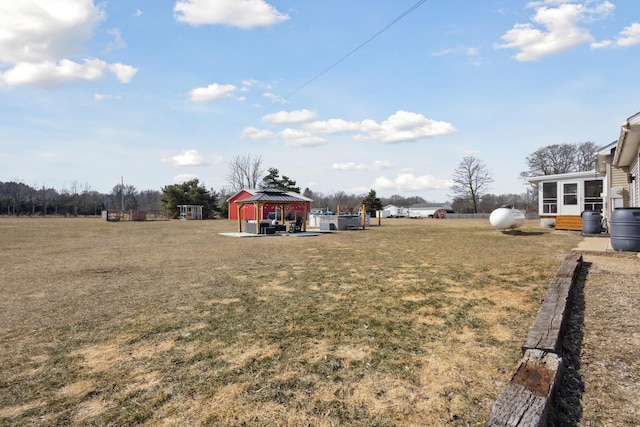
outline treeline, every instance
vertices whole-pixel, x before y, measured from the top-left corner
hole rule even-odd
[[[28,185],[18,181],[0,182],[0,215],[44,215],[79,216],[99,215],[103,209],[162,210],[161,192],[153,190],[138,191],[134,186],[118,184],[113,189],[111,193],[105,194],[91,189],[90,185],[86,183],[82,184],[74,181],[68,187],[59,190],[44,185],[39,187]]]
[[[349,194],[343,191],[338,191],[331,193],[314,192],[306,188],[303,195],[309,198],[313,199],[312,205],[312,209],[317,210],[323,210],[336,211],[339,205],[342,211],[351,208],[359,208],[363,203],[367,195],[363,194]],[[393,195],[390,197],[380,197],[381,206],[385,206],[391,204],[398,206],[410,206],[418,204],[427,203],[423,198],[418,196],[410,197],[404,197],[400,195]]]
[[[526,212],[538,212],[537,191],[532,188],[521,194],[507,194],[501,195],[485,194],[480,197],[477,205],[479,213],[489,213],[498,208],[505,205],[510,205]],[[340,191],[328,194],[313,192],[307,189],[303,194],[307,197],[313,199],[312,208],[334,211],[339,204],[343,210],[353,207],[359,208],[368,195],[360,194],[350,194]],[[461,198],[456,198],[452,201],[442,200],[428,201],[419,196],[405,197],[398,195],[392,195],[391,197],[379,197],[381,207],[392,205],[409,208],[415,205],[420,205],[428,203],[439,203],[450,206],[456,213],[474,213],[473,204],[469,199]]]
[[[477,205],[477,213],[489,213],[498,208],[504,206],[511,206],[525,212],[538,212],[537,190],[529,188],[527,192],[520,194],[506,194],[502,195],[486,194],[480,196]],[[456,213],[475,213],[472,202],[468,199],[460,198],[456,198],[450,205]]]
[[[162,190],[137,190],[135,186],[118,184],[108,194],[92,190],[90,184],[73,182],[69,186],[59,190],[44,186],[31,186],[19,181],[0,182],[0,215],[21,215],[40,216],[49,215],[72,216],[87,216],[100,215],[102,210],[113,209],[159,211],[164,209],[171,211],[175,204],[205,204],[209,213],[208,218],[218,217],[226,219],[228,212],[227,199],[232,196],[230,191],[206,191],[204,200],[197,182],[193,183],[194,191],[181,191],[180,195],[191,196],[184,200],[177,197],[169,197],[174,186],[167,186]],[[358,209],[368,195],[337,191],[330,193],[314,192],[307,188],[302,194],[312,200],[312,210],[320,210],[337,211],[338,205],[343,212],[352,208]],[[510,205],[526,211],[537,211],[536,192],[528,192],[523,194],[514,194],[500,195],[486,194],[481,197],[478,206],[478,212],[489,212],[503,205]],[[406,207],[428,203],[422,196],[405,197],[400,195],[393,195],[389,197],[379,197],[381,206],[392,205]],[[468,200],[455,198],[452,203],[441,200],[437,201],[451,206],[454,211],[461,213],[472,212],[473,209]],[[197,200],[190,200],[197,196]]]

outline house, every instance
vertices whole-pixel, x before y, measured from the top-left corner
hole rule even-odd
[[[582,222],[581,213],[588,210],[600,212],[606,223],[610,220],[613,210],[620,207],[640,207],[640,184],[638,180],[638,164],[640,156],[640,112],[628,118],[622,125],[618,140],[598,150],[596,155],[597,165],[595,171],[531,177],[526,179],[530,182],[538,184],[539,213],[542,227],[553,226],[557,229],[582,231]]]
[[[611,159],[611,193],[616,196],[612,201],[611,208],[622,207],[640,207],[640,184],[638,180],[640,151],[640,112],[628,118],[621,128],[620,135]]]
[[[245,220],[256,220],[259,213],[260,219],[267,219],[271,213],[274,217],[281,206],[286,205],[285,219],[293,217],[307,216],[311,209],[311,204],[312,200],[298,193],[274,190],[279,193],[273,202],[259,203],[261,213],[256,211],[257,204],[251,203],[242,203],[243,200],[255,197],[260,194],[271,190],[243,189],[233,195],[227,200],[229,205],[228,214],[228,219],[237,221],[239,217]],[[286,202],[284,204],[279,202],[280,199]],[[281,215],[277,215],[282,221]]]
[[[416,204],[408,208],[402,207],[398,207],[394,205],[385,205],[380,213],[380,218],[405,217],[417,218],[426,217],[432,217],[437,210],[442,209],[451,210],[451,207],[442,203],[428,203],[424,204]]]
[[[379,216],[383,218],[403,217],[407,215],[407,208],[399,207],[391,204],[383,207],[382,211],[380,211]]]
[[[408,210],[408,216],[412,218],[432,218],[437,210],[443,209],[447,211],[452,211],[451,207],[442,203],[427,203],[425,204],[420,204],[412,205]]]

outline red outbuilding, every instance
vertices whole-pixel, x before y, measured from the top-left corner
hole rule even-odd
[[[311,209],[311,204],[312,200],[298,193],[283,191],[275,189],[266,189],[262,190],[252,189],[242,189],[227,200],[229,205],[228,214],[228,219],[233,220],[238,220],[240,215],[240,220],[246,220],[267,219],[270,213],[277,215],[278,219],[282,221],[297,217],[302,217],[306,218]],[[260,201],[260,203],[242,202],[247,199],[251,200],[255,199]],[[281,218],[283,209],[285,218]],[[256,212],[258,208],[261,212]],[[260,218],[255,218],[259,215]]]

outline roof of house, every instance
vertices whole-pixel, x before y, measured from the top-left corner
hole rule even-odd
[[[246,198],[240,200],[236,200],[236,203],[251,203],[255,202],[276,203],[303,203],[312,201],[311,199],[294,192],[286,192],[278,189],[274,189],[253,190],[243,189],[247,192],[252,195]]]
[[[449,206],[444,203],[424,203],[420,204],[415,204],[410,207],[412,209],[437,209],[441,208]]]
[[[391,208],[400,209],[435,209],[449,206],[444,203],[424,203],[422,204],[415,204],[410,206],[409,208],[405,207],[399,207],[395,205],[387,205],[383,207],[384,210],[393,209]]]
[[[620,136],[618,140],[616,150],[612,164],[617,167],[622,167],[631,165],[635,159],[640,148],[640,112],[628,118],[626,122],[621,127]]]
[[[289,191],[284,191],[277,189],[247,189],[245,188],[231,196],[227,201],[229,202],[239,194],[243,192],[250,194],[249,197],[236,201],[241,203],[261,201],[279,203],[312,202],[313,200],[302,195],[301,194]]]
[[[527,181],[534,183],[544,181],[555,181],[575,179],[592,178],[596,179],[598,178],[602,178],[604,175],[596,171],[587,171],[585,172],[573,172],[562,174],[544,175],[532,177],[526,177]]]
[[[611,143],[603,147],[599,148],[596,154],[596,160],[598,172],[606,173],[606,164],[611,162],[608,158],[612,155],[612,151],[616,146],[619,140],[616,140]]]

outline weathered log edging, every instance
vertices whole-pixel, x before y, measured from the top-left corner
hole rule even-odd
[[[582,266],[583,258],[581,253],[572,252],[566,256],[554,278],[552,279],[545,298],[526,339],[522,347],[523,356],[515,370],[510,382],[492,408],[486,425],[491,427],[540,426],[546,425],[555,389],[560,381],[562,372],[562,360],[561,353],[563,336],[570,313],[570,300]]]

